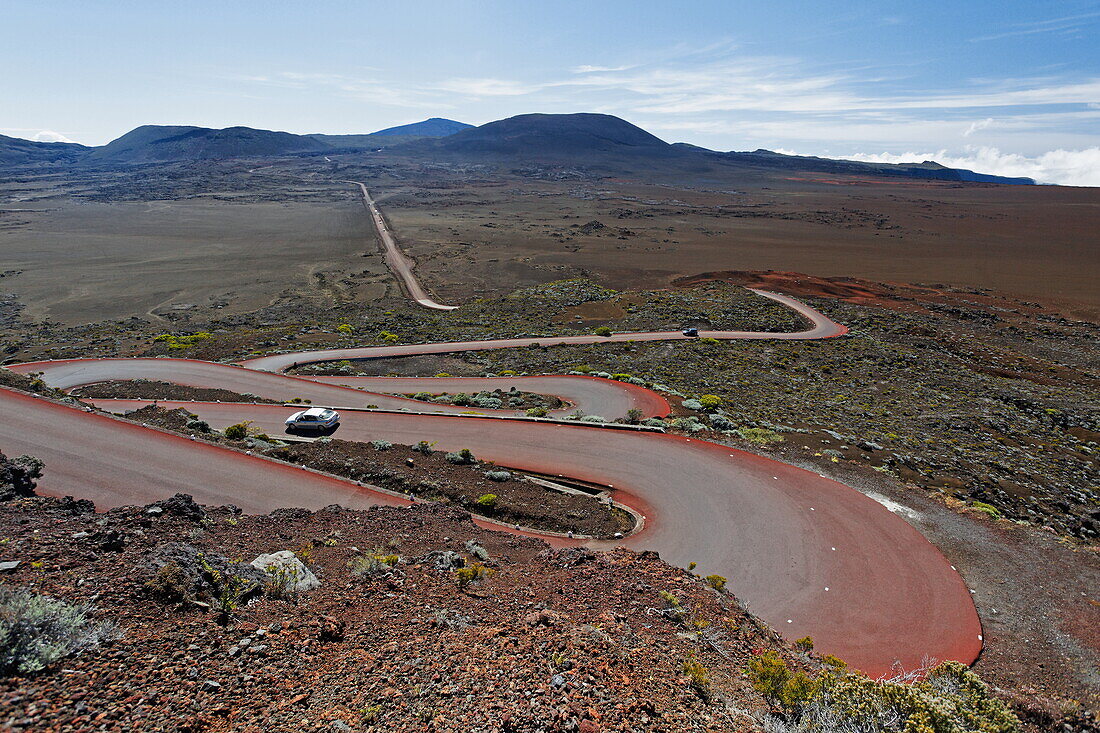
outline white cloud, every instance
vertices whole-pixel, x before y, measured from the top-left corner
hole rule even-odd
[[[38,142],[56,142],[71,143],[75,142],[62,134],[51,130],[41,130],[36,133],[32,139]]]
[[[579,74],[601,72],[615,72],[624,71],[635,67],[629,65],[613,66],[580,65],[573,68],[572,71]]]
[[[990,127],[994,122],[993,118],[988,118],[971,123],[967,130],[963,133],[964,137],[968,137],[976,132]]]
[[[1041,183],[1077,186],[1100,186],[1100,146],[1077,150],[1054,150],[1032,157],[1011,153],[1003,153],[995,147],[968,148],[960,155],[952,154],[945,150],[923,153],[910,152],[899,154],[855,154],[841,157],[858,161],[888,163],[906,163],[932,160],[952,168],[964,168],[983,173],[1015,177],[1030,177]]]

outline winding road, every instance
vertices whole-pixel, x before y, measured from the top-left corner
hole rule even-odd
[[[63,390],[114,379],[156,379],[199,387],[219,387],[282,401],[295,397],[343,409],[339,437],[352,440],[434,441],[441,450],[471,449],[478,457],[522,470],[574,478],[613,487],[615,500],[646,516],[642,530],[616,544],[659,551],[666,560],[684,566],[695,561],[701,574],[721,574],[748,608],[789,639],[812,635],[820,652],[834,654],[874,676],[888,674],[896,663],[912,670],[928,657],[972,662],[981,650],[981,627],[967,587],[945,558],[909,523],[851,487],[805,470],[708,441],[662,433],[624,430],[550,420],[514,419],[514,412],[478,410],[483,416],[458,415],[471,409],[414,401],[395,395],[421,390],[436,392],[510,388],[559,396],[573,408],[615,419],[636,408],[647,416],[667,415],[670,406],[660,394],[631,384],[580,376],[472,378],[293,377],[280,372],[305,363],[556,344],[683,339],[678,331],[384,346],[277,354],[233,365],[182,359],[81,359],[13,365],[14,372],[40,373],[46,382]],[[346,481],[7,390],[0,390],[0,446],[7,454],[37,454],[47,466],[39,488],[46,493],[78,493],[104,507],[153,501],[182,490],[209,504],[231,503],[258,513],[285,506],[408,504],[405,498]],[[184,407],[219,428],[247,419],[266,432],[280,434],[288,407],[268,404],[159,401],[164,407]],[[790,333],[714,331],[700,334],[720,339],[808,339],[841,336],[847,329],[787,295],[758,292],[794,308],[809,320],[809,329]],[[107,412],[125,412],[149,401],[95,399],[93,403]]]
[[[659,552],[670,562],[727,577],[731,591],[753,612],[789,639],[812,635],[818,652],[835,654],[874,677],[917,667],[930,658],[974,662],[982,648],[982,630],[968,588],[940,552],[905,520],[854,489],[810,471],[697,438],[556,420],[524,418],[509,410],[481,410],[409,400],[400,394],[513,389],[557,396],[568,404],[549,418],[577,410],[615,420],[634,408],[646,416],[666,416],[671,408],[662,395],[635,385],[590,377],[558,375],[484,378],[298,377],[282,373],[302,364],[545,345],[687,339],[680,332],[645,332],[397,345],[273,354],[234,365],[184,359],[77,359],[17,364],[8,368],[25,374],[39,373],[48,384],[64,390],[110,380],[154,379],[195,387],[216,387],[276,400],[304,399],[341,409],[340,438],[363,441],[381,438],[410,445],[425,439],[446,450],[471,449],[478,457],[521,470],[568,477],[611,487],[615,500],[646,518],[640,530],[616,544]],[[46,462],[40,492],[92,498],[100,508],[147,503],[184,491],[205,504],[233,503],[250,512],[267,512],[280,507],[410,505],[409,499],[383,490],[137,424],[112,416],[149,404],[147,400],[91,399],[101,413],[0,387],[0,448],[9,455],[32,454]],[[247,419],[270,434],[281,434],[288,407],[273,404],[159,401],[163,407],[185,407],[219,429]],[[821,339],[842,336],[848,329],[796,299],[756,289],[756,293],[793,309],[810,323],[806,330],[787,333],[704,331],[699,336],[720,339]],[[357,184],[381,240],[387,263],[411,299],[428,309],[454,310],[430,298],[419,284],[364,183]],[[504,527],[475,517],[479,524],[497,529]]]

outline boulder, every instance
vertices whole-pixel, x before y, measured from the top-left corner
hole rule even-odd
[[[260,555],[249,564],[253,567],[266,573],[272,581],[278,583],[282,591],[286,593],[297,593],[312,590],[320,585],[320,581],[291,550],[282,550],[273,553]]]

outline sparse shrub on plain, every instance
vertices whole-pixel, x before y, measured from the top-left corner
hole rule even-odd
[[[413,450],[424,455],[431,455],[433,451],[434,442],[430,443],[427,441],[422,440],[417,443],[417,445],[412,447]]]
[[[37,594],[27,588],[0,586],[0,675],[28,675],[40,672],[61,659],[118,638],[120,634],[118,627],[111,622],[96,622],[89,618],[90,607],[82,605],[71,605],[60,600]]]
[[[736,431],[741,438],[758,445],[766,445],[785,441],[784,436],[773,430],[765,428],[752,427],[754,428],[741,428]]]
[[[607,337],[612,336],[612,331],[609,327],[605,326],[602,326],[595,328],[593,333],[598,336]]]
[[[396,343],[399,339],[398,335],[394,333],[384,330],[384,331],[379,332],[377,339],[383,343]]]
[[[698,398],[698,401],[704,410],[712,410],[719,407],[723,402],[720,397],[712,394],[704,394]]]
[[[485,473],[485,477],[491,481],[500,482],[504,482],[508,481],[512,478],[512,474],[507,471],[499,470],[497,471],[489,471]]]
[[[485,548],[472,539],[465,542],[465,547],[468,553],[477,559],[482,562],[488,562],[490,559],[490,554]]]
[[[337,326],[336,331],[344,335],[350,335],[354,332],[354,328],[350,324],[344,323]]]
[[[396,554],[387,554],[377,551],[370,554],[356,557],[349,561],[349,566],[352,573],[361,576],[381,576],[390,575],[396,572],[401,558]]]
[[[545,417],[548,413],[547,408],[543,407],[532,407],[527,410],[525,414],[529,417]]]
[[[376,450],[381,451],[386,451],[392,449],[393,445],[390,441],[382,440],[376,440],[371,442],[371,446]]]
[[[711,427],[720,431],[728,431],[733,430],[737,425],[727,417],[719,414],[712,414],[708,416]]]
[[[477,505],[486,509],[494,509],[498,501],[498,496],[495,494],[487,493],[478,497],[476,501]],[[505,472],[496,472],[499,473],[507,473]]]

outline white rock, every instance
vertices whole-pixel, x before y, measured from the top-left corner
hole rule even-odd
[[[319,586],[320,582],[317,578],[297,557],[292,551],[284,550],[260,555],[249,564],[253,567],[265,572],[276,582],[283,586],[282,591],[290,593],[308,591]]]

